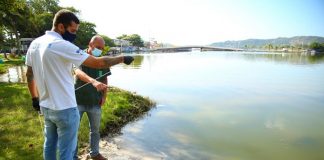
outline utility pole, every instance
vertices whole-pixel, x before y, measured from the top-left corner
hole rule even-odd
[[[120,39],[121,48],[120,49],[120,53],[122,53],[122,39]]]

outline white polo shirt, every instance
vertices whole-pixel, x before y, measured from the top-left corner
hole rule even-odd
[[[26,65],[27,65],[32,67],[34,76],[39,94],[40,102],[40,106],[48,108],[54,110],[62,110],[70,108],[77,106],[76,101],[74,87],[74,81],[72,73],[72,65],[79,66],[87,59],[89,55],[70,42],[63,39],[61,35],[56,32],[52,31],[46,31],[46,34],[34,40],[31,44],[27,52],[26,59]]]

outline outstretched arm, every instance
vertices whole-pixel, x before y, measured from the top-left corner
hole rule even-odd
[[[126,56],[110,57],[106,56],[100,57],[89,56],[82,64],[88,67],[95,68],[99,69],[110,68],[110,67],[120,63],[124,63],[128,65],[134,60],[134,58],[130,56]]]

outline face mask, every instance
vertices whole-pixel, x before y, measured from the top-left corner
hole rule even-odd
[[[76,38],[76,34],[73,34],[66,30],[65,30],[64,34],[62,36],[63,39],[68,41],[72,43],[73,43],[73,42]]]
[[[95,47],[92,51],[92,55],[96,57],[99,57],[101,54],[102,52],[103,51],[96,48]]]

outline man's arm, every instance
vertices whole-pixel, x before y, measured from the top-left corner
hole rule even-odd
[[[134,58],[130,56],[126,56],[110,57],[106,56],[100,57],[89,56],[82,64],[88,67],[95,68],[99,69],[110,68],[110,67],[120,63],[124,63],[129,65],[134,59]]]
[[[32,67],[28,66],[26,74],[28,84],[28,88],[30,93],[33,99],[34,98],[38,98],[38,93],[36,85],[34,78]]]
[[[107,87],[107,89],[102,91],[103,95],[102,94],[102,99],[100,103],[101,103],[100,106],[104,105],[106,100],[108,89]],[[104,82],[103,83],[107,85],[108,88],[108,78],[107,80],[108,76],[106,76]]]
[[[28,86],[28,88],[32,98],[32,103],[33,107],[36,111],[40,111],[39,98],[36,84],[34,78],[32,67],[28,66],[26,74]]]
[[[91,83],[97,90],[98,91],[105,91],[107,89],[107,85],[106,85],[103,83],[99,82],[95,79],[89,76],[81,70],[77,68],[76,67],[75,72],[76,76],[81,80],[84,82],[89,83]]]

